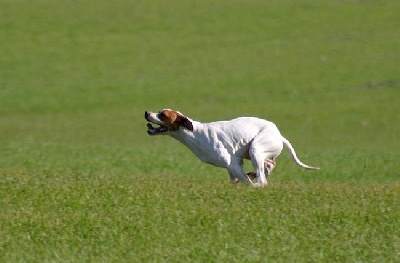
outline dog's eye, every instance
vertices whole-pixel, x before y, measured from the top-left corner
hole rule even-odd
[[[161,112],[158,114],[158,117],[159,119],[164,118],[166,117],[165,113]]]

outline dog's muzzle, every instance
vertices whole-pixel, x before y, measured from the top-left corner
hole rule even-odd
[[[147,133],[150,135],[155,135],[167,132],[168,130],[168,128],[159,123],[152,120],[151,115],[150,113],[146,111],[145,114],[145,119],[150,122],[148,123],[147,124]],[[158,125],[158,127],[153,127],[152,123]]]

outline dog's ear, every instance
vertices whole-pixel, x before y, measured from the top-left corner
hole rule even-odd
[[[193,131],[193,125],[191,121],[187,118],[183,116],[181,117],[181,121],[180,121],[182,126],[191,131]]]

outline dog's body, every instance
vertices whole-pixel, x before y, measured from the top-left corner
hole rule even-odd
[[[179,112],[168,109],[165,109],[157,113],[149,112],[145,111],[145,119],[150,122],[161,126],[155,129],[149,122],[148,127],[148,135],[168,134],[179,141],[187,147],[202,161],[218,167],[227,168],[232,182],[242,181],[257,186],[262,186],[267,185],[267,179],[275,165],[275,160],[281,152],[284,145],[289,149],[295,162],[300,166],[306,169],[314,170],[319,168],[309,166],[304,164],[298,159],[294,150],[289,141],[283,137],[274,123],[261,119],[253,117],[242,117],[227,121],[221,121],[209,123],[203,123],[196,121],[190,119]],[[243,170],[243,159],[250,159],[255,170],[255,174],[257,178],[257,183],[253,184],[249,176],[254,176],[254,173],[245,174]]]

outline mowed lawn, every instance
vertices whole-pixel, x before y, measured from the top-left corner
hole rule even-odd
[[[400,78],[399,1],[154,1],[103,0],[65,1],[0,0],[0,262],[400,262],[400,123],[399,118]],[[180,144],[169,137],[149,137],[146,133],[145,110],[157,111],[163,108],[177,109],[194,119],[206,122],[242,116],[256,116],[274,121],[294,146],[300,159],[308,164],[321,167],[320,171],[305,171],[295,165],[287,150],[283,152],[266,188],[256,189],[243,185],[231,185],[226,171],[202,163]],[[245,163],[246,171],[251,171],[251,164]]]

